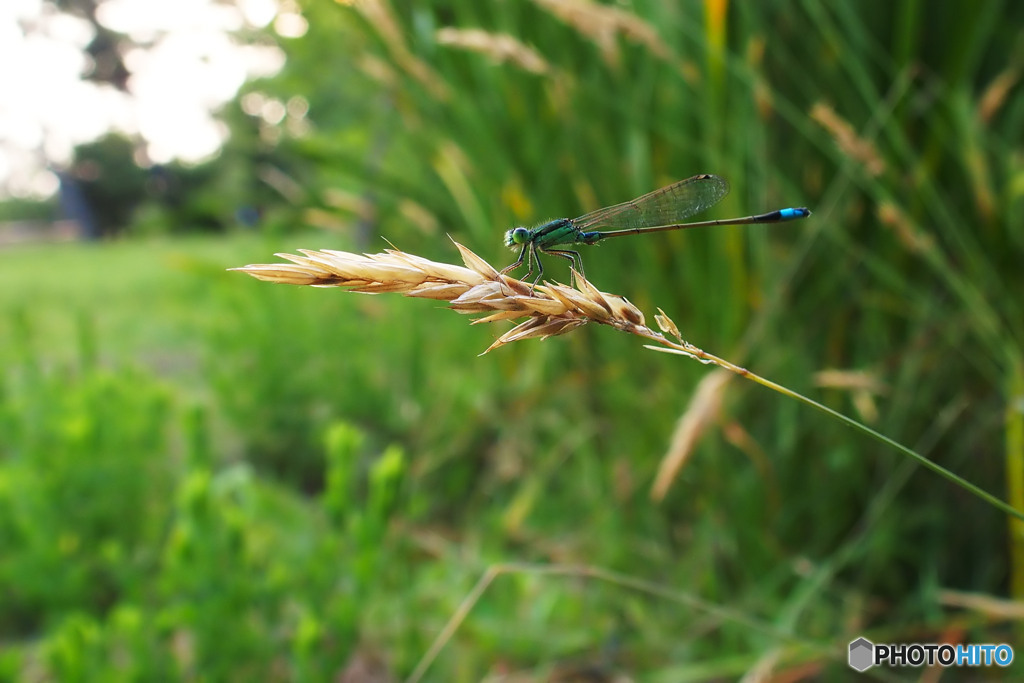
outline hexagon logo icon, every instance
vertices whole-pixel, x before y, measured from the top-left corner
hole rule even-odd
[[[860,673],[873,666],[873,643],[862,637],[861,637],[849,643],[848,665]]]

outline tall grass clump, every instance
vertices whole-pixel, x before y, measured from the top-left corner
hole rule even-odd
[[[21,308],[4,312],[10,334],[4,349],[8,353],[0,393],[0,463],[0,538],[5,551],[0,566],[0,586],[3,590],[0,629],[8,639],[52,626],[68,613],[100,614],[130,593],[156,562],[152,549],[163,533],[175,467],[167,457],[173,411],[168,389],[136,370],[115,371],[96,366],[89,320],[79,321],[78,360],[54,363],[36,350],[43,345],[35,315]]]

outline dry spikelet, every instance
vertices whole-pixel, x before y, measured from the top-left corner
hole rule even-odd
[[[667,61],[671,59],[671,51],[661,38],[655,28],[635,15],[617,8],[603,5],[587,0],[534,0],[535,4],[557,17],[597,44],[606,62],[612,65],[618,64],[619,52],[616,40],[620,33],[630,41],[644,45],[656,56]]]
[[[865,422],[870,423],[877,422],[879,413],[875,399],[875,396],[887,393],[888,387],[873,374],[862,371],[831,369],[827,369],[814,373],[814,381],[817,387],[849,391],[855,408]]]
[[[706,375],[699,384],[686,410],[677,423],[668,452],[663,457],[651,491],[651,498],[656,501],[661,501],[687,461],[700,437],[719,415],[724,388],[732,375],[720,369]]]
[[[858,135],[851,124],[840,117],[829,105],[819,102],[812,107],[810,116],[829,132],[842,152],[862,165],[867,173],[873,177],[879,176],[886,170],[886,166],[874,144]]]
[[[464,246],[456,243],[465,266],[440,263],[395,249],[376,254],[360,254],[331,250],[299,250],[300,254],[275,254],[291,263],[257,264],[231,269],[268,282],[325,287],[341,287],[354,292],[371,294],[399,293],[405,296],[448,301],[452,310],[468,314],[487,313],[473,323],[526,319],[499,337],[484,353],[509,343],[531,338],[545,338],[567,333],[589,322],[604,324],[649,338],[660,336],[645,327],[643,314],[623,297],[601,292],[576,272],[577,289],[557,284],[532,285],[503,274]]]
[[[511,63],[526,71],[537,74],[547,74],[550,68],[547,62],[533,49],[507,34],[493,34],[480,29],[459,29],[448,27],[436,31],[436,38],[439,44],[484,54],[498,64]]]
[[[447,100],[450,96],[450,89],[440,76],[426,63],[413,54],[406,44],[402,29],[391,8],[385,0],[361,0],[354,2],[347,0],[336,0],[339,4],[351,6],[358,10],[375,29],[385,45],[393,62],[401,69],[422,85],[435,97],[440,100]]]
[[[388,89],[397,87],[400,79],[399,75],[395,69],[386,61],[371,54],[364,54],[356,62],[360,70],[371,79]]]
[[[990,620],[1009,620],[1020,621],[1024,620],[1024,604],[1018,600],[1008,600],[995,597],[989,595],[950,590],[938,591],[938,603],[944,606],[962,608],[983,615]]]
[[[912,253],[920,254],[931,250],[934,246],[934,242],[930,236],[921,230],[905,212],[892,202],[884,201],[878,205],[876,213],[880,223],[893,231],[903,246]]]
[[[432,213],[424,206],[408,198],[399,200],[398,207],[399,212],[409,225],[418,228],[423,234],[432,235],[439,233],[439,222],[436,216]]]
[[[832,388],[846,390],[855,390],[866,391],[873,394],[885,394],[889,388],[875,375],[866,371],[832,369],[820,370],[814,374],[814,381],[817,386],[823,388]]]
[[[1002,108],[1006,102],[1011,91],[1020,79],[1021,71],[1017,66],[1011,66],[1004,70],[990,83],[981,96],[978,106],[979,119],[986,124],[990,123],[993,118]]]
[[[665,333],[670,335],[681,342],[682,338],[676,325],[661,308],[658,308],[658,314],[655,316],[656,322],[661,330]]]

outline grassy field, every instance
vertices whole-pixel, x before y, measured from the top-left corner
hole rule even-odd
[[[437,302],[259,283],[226,268],[275,261],[274,253],[323,248],[377,252],[393,244],[436,260],[459,262],[446,232],[500,267],[515,257],[500,245],[503,230],[622,201],[675,179],[712,171],[730,179],[733,191],[711,218],[807,204],[814,216],[792,225],[690,231],[586,248],[587,275],[600,289],[625,295],[652,320],[660,306],[692,342],[862,422],[1024,509],[1024,366],[1019,255],[1024,243],[1024,102],[1019,94],[1021,13],[1014,4],[843,3],[639,3],[629,6],[532,3],[303,4],[310,32],[288,43],[289,66],[263,89],[271,96],[304,93],[312,125],[286,142],[309,189],[304,225],[270,234],[25,247],[0,252],[0,680],[336,680],[365,666],[388,680],[846,680],[846,644],[861,635],[877,642],[1021,642],[1014,618],[1024,594],[1024,554],[1003,513],[905,456],[798,402],[692,361],[645,351],[638,339],[594,325],[545,341],[527,340],[479,356],[507,326],[475,326]],[[680,421],[699,418],[697,437],[663,499],[651,491]],[[918,680],[921,670],[872,669],[878,680]],[[355,230],[368,202],[375,209],[368,233]],[[564,264],[550,263],[548,277],[568,281]],[[977,671],[949,671],[942,680],[972,680]]]

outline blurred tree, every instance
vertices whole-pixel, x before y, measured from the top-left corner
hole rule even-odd
[[[254,226],[269,216],[291,218],[291,208],[303,195],[280,149],[280,120],[257,110],[244,111],[238,96],[216,115],[229,131],[228,140],[213,159],[196,165],[177,161],[155,166],[149,164],[144,138],[113,133],[75,148],[71,167],[60,170],[62,203],[66,214],[79,220],[87,236],[112,235],[131,228],[144,232],[177,232],[222,230],[232,225]],[[87,59],[82,78],[131,94],[131,72],[123,57],[130,51],[152,49],[154,41],[139,41],[103,25],[99,0],[44,0],[53,13],[63,13],[85,21],[92,28],[93,38],[83,49]],[[276,41],[268,29],[247,26],[237,34],[241,43],[266,45]]]
[[[62,198],[68,217],[79,221],[86,235],[93,237],[114,235],[127,228],[145,190],[146,172],[137,166],[133,159],[135,144],[125,136],[118,134],[109,134],[96,141],[76,147],[70,172],[61,174]]]
[[[128,37],[121,33],[111,30],[97,19],[97,8],[100,3],[96,0],[47,0],[58,10],[85,20],[91,25],[94,35],[92,41],[86,46],[85,51],[90,58],[88,71],[82,75],[88,80],[108,84],[123,92],[127,92],[130,72],[124,62],[123,56],[132,42]]]

